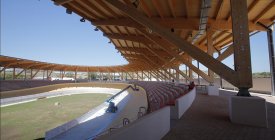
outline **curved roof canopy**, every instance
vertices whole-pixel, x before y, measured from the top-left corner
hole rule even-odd
[[[82,22],[86,20],[103,32],[105,36],[109,38],[116,48],[129,63],[128,65],[120,66],[99,67],[87,66],[77,66],[54,64],[14,58],[3,56],[0,57],[1,65],[7,67],[19,67],[24,68],[31,67],[39,69],[46,69],[53,68],[57,70],[61,70],[96,71],[132,71],[169,68],[177,67],[181,64],[185,64],[199,74],[199,71],[193,66],[191,66],[188,53],[170,43],[165,39],[151,29],[138,22],[124,12],[115,8],[115,6],[110,4],[109,0],[53,0],[56,5],[63,6],[68,14],[74,12],[80,16]],[[193,47],[198,48],[207,53],[207,32],[211,30],[212,34],[214,52],[219,52],[224,48],[232,43],[233,37],[232,29],[230,0],[142,0],[119,0],[126,6],[136,9],[137,12],[177,36],[181,39],[193,45]],[[248,22],[248,27],[250,32],[263,31],[266,29],[256,23],[260,22],[267,26],[272,25],[275,18],[275,0],[247,0]],[[207,78],[202,72],[202,77]],[[220,61],[225,58],[219,58]],[[196,56],[194,54],[190,56]]]

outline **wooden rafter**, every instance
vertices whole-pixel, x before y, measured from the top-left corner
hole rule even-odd
[[[258,22],[261,18],[263,16],[270,10],[274,7],[275,3],[275,1],[273,0],[274,1],[270,2],[268,6],[262,11],[261,11],[253,21],[254,24]]]
[[[185,29],[198,30],[199,28],[199,18],[187,18],[189,19],[183,18],[178,17],[176,18],[161,18],[163,19],[157,18],[150,18],[154,21],[158,23],[164,27],[171,29],[171,28],[180,29]],[[101,20],[93,21],[93,24],[99,26],[111,26],[109,25],[116,26],[122,26],[134,28],[139,29],[144,27],[137,23],[133,20],[128,18],[124,18],[120,19],[115,19]],[[221,19],[217,19],[217,20],[209,18],[208,21],[208,25],[214,28],[217,28],[221,30],[231,30],[232,28],[232,24],[226,20]],[[256,30],[265,31],[266,29],[260,26],[255,24],[251,21],[249,21],[249,26],[250,30]]]
[[[205,53],[200,50],[189,43],[183,40],[177,36],[173,34],[168,30],[164,29],[161,25],[157,24],[143,15],[141,14],[135,9],[131,7],[127,6],[120,2],[115,0],[107,0],[107,2],[111,4],[115,7],[123,12],[137,22],[148,28],[173,44],[183,51],[186,52],[206,66],[211,69],[216,73],[223,76],[224,78],[232,84],[237,86],[239,84],[235,81],[237,74],[236,76],[236,72],[212,57],[209,56]]]

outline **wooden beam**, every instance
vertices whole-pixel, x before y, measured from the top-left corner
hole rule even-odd
[[[161,18],[164,18],[164,15],[163,11],[164,11],[161,5],[161,3],[159,3],[159,0],[152,0],[153,5],[157,11]]]
[[[15,78],[16,80],[18,76],[23,73],[26,69],[24,69],[21,71],[16,75],[15,74]]]
[[[144,0],[140,0],[140,5],[141,7],[148,17],[152,17],[152,14],[149,8]]]
[[[261,1],[259,0],[255,0],[249,5],[248,9],[248,13],[250,13],[255,6]]]
[[[117,18],[118,16],[115,11],[110,8],[109,6],[104,3],[104,1],[100,0],[95,0],[97,4],[98,3],[104,10],[105,8],[105,12],[106,11],[113,16],[115,17],[113,18]]]
[[[244,96],[249,95],[248,89],[252,87],[252,77],[251,62],[250,47],[249,36],[248,21],[248,17],[247,12],[248,14],[247,5],[247,1],[245,0],[241,1],[237,0],[231,0],[231,12],[233,31],[233,38],[234,58],[234,63],[236,73],[237,71],[237,76],[236,80],[237,82],[235,86],[242,90],[242,89],[246,89],[248,93],[244,93]]]
[[[171,28],[180,29],[198,30],[199,28],[199,18],[187,18],[189,19],[179,17],[175,18],[157,18],[153,17],[155,18],[149,18],[154,21],[158,23],[165,28],[167,28],[170,30]],[[108,25],[117,26],[122,26],[134,28],[138,29],[143,28],[145,28],[133,20],[129,18],[121,18],[119,19],[97,20],[92,22],[94,25],[99,26],[110,26]],[[217,20],[209,18],[208,17],[208,21],[207,25],[212,27],[216,29],[223,30],[232,30],[232,26],[231,23],[226,20],[222,19],[217,19]],[[251,21],[249,21],[249,29],[251,30],[255,30],[266,31],[266,29],[260,26],[255,24]]]
[[[216,58],[217,60],[222,61],[228,57],[235,52],[234,51],[233,45],[230,45],[227,49]]]
[[[137,78],[143,79],[142,78],[138,73],[138,71],[135,72],[137,76]]]
[[[239,84],[236,81],[236,79],[237,75],[235,71],[231,69],[227,66],[210,56],[188,42],[187,42],[183,40],[178,36],[172,33],[171,32],[171,31],[164,28],[150,19],[143,15],[134,8],[133,8],[122,3],[116,0],[107,0],[105,1],[109,3],[113,6],[127,15],[140,24],[150,29],[155,33],[159,35],[164,39],[176,46],[183,51],[187,53],[199,61],[207,67],[211,69],[216,73],[223,76],[227,81],[236,86]]]
[[[213,56],[214,49],[213,44],[213,35],[214,33],[212,29],[210,28],[208,28],[207,31],[207,50],[208,56],[209,54],[212,58]],[[211,85],[213,85],[214,81],[214,72],[210,69],[208,67],[208,74],[211,79],[210,84]]]
[[[15,68],[13,68],[13,73],[12,78],[14,81],[16,73]]]
[[[190,0],[185,0],[184,6],[185,14],[186,18],[189,18],[189,2],[188,1]]]
[[[74,0],[54,0],[54,4],[57,5],[62,5],[66,3],[68,3]]]
[[[177,0],[168,0],[169,8],[171,12],[171,14],[172,14],[175,19],[177,16],[175,12],[176,6],[177,6],[176,1]]]
[[[37,74],[40,70],[38,69],[31,77],[32,80]]]
[[[201,77],[205,79],[206,81],[211,82],[211,81],[210,77],[196,67],[192,64],[192,60],[190,58],[189,60],[191,61],[186,60],[185,56],[182,55],[184,54],[179,55],[178,53],[173,50],[169,49],[169,47],[166,47],[170,45],[167,41],[163,40],[159,40],[155,41],[152,37],[153,36],[148,35],[148,33],[147,33],[142,30],[140,30],[145,36],[146,37],[152,41],[156,44],[160,46],[163,50],[167,52],[169,55],[174,56],[173,60],[169,62],[169,61],[164,64],[165,67],[168,63],[172,63],[172,62],[177,60],[187,65],[190,69],[192,72],[192,70],[198,74],[202,76]],[[164,62],[166,61],[160,58]],[[156,56],[159,56],[157,53]],[[189,75],[192,76],[192,74]]]
[[[188,76],[184,73],[178,68],[174,68],[176,71],[178,73],[183,76],[183,77],[189,81],[193,81],[193,79]]]
[[[268,13],[268,11],[272,9],[274,7],[275,3],[275,1],[274,0],[270,2],[266,8],[262,11],[261,11],[259,15],[257,15],[257,16],[253,21],[254,24],[256,24],[262,17],[263,16],[267,13]],[[273,12],[274,14],[274,11]]]
[[[172,73],[171,75],[170,71],[166,71],[168,70],[163,68],[161,69],[171,77],[174,79],[176,79],[176,78]],[[168,79],[171,80],[171,78]]]
[[[146,75],[144,71],[142,71],[143,75],[145,75],[148,79],[149,81],[150,78],[147,74]]]
[[[127,40],[135,42],[139,42],[147,45],[150,44],[152,44],[152,42],[143,36],[137,35],[138,36],[134,35],[130,35],[114,34],[107,34],[106,36],[112,39]]]
[[[224,0],[219,0],[217,8],[215,13],[216,13],[215,19],[217,19],[215,20],[219,19],[220,15],[221,15],[221,11],[223,8],[224,4]]]

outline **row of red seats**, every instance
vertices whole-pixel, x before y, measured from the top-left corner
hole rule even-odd
[[[188,86],[183,84],[176,85],[173,83],[165,82],[161,82],[143,81],[132,81],[131,83],[142,87],[146,91],[149,109],[150,112],[152,112],[161,108],[167,105],[174,105],[176,99],[185,94],[189,91],[189,90]]]

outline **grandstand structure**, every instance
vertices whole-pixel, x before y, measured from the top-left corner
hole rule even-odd
[[[18,85],[15,80],[22,74],[26,82],[21,86],[29,88],[46,85],[66,83],[77,84],[72,81],[44,81],[44,73],[47,78],[55,71],[60,72],[60,78],[64,77],[65,72],[73,72],[76,81],[78,72],[96,73],[100,80],[104,80],[102,75],[107,73],[110,79],[115,80],[115,75],[119,75],[121,80],[140,86],[146,91],[149,113],[172,114],[167,106],[175,107],[177,103],[179,105],[189,99],[188,95],[192,101],[188,104],[187,110],[190,107],[195,97],[194,90],[179,82],[180,77],[183,77],[190,82],[194,81],[193,72],[198,75],[209,83],[208,90],[208,96],[213,92],[220,93],[217,87],[213,88],[214,78],[215,73],[234,86],[238,88],[237,96],[230,97],[230,118],[232,122],[248,124],[264,127],[267,127],[266,104],[265,100],[252,97],[248,90],[253,87],[252,78],[250,46],[250,36],[261,31],[267,32],[267,36],[272,80],[272,94],[274,97],[275,67],[272,28],[275,18],[275,0],[52,0],[55,5],[65,8],[67,14],[77,13],[80,17],[80,22],[89,22],[95,27],[95,31],[99,30],[103,32],[103,36],[108,38],[114,46],[129,63],[125,65],[115,66],[86,66],[59,64],[11,57],[0,55],[1,79],[1,84],[6,88],[1,87],[1,92],[11,90],[16,90],[23,87],[12,87],[13,84]],[[221,62],[232,54],[234,54],[234,69],[233,69]],[[195,60],[208,68],[208,72],[206,73],[192,63]],[[43,79],[32,83],[32,80],[41,70],[43,73]],[[6,73],[8,69],[12,69],[12,80],[6,80]],[[184,72],[178,68],[182,65],[186,66],[186,72]],[[154,79],[161,82],[144,82],[145,79],[151,81]],[[246,116],[243,118],[237,115],[243,112]],[[12,97],[7,92],[6,97]],[[174,83],[166,82],[168,81],[175,81]],[[158,110],[164,109],[163,113]],[[214,56],[215,52],[219,56]],[[19,68],[19,73],[15,70]]]
[[[0,57],[1,67],[1,73],[5,73],[5,69],[10,68],[23,68],[21,72],[12,76],[15,77],[28,69],[33,69],[37,71],[30,75],[32,79],[38,71],[43,70],[50,71],[47,75],[50,75],[51,71],[67,71],[81,72],[107,72],[124,73],[135,72],[140,77],[138,74],[143,73],[147,77],[151,76],[161,80],[172,78],[178,81],[179,74],[189,81],[193,81],[192,72],[196,73],[210,83],[213,83],[213,76],[215,72],[224,79],[241,90],[240,95],[249,96],[248,89],[252,87],[251,61],[250,57],[249,33],[253,33],[259,31],[270,31],[269,27],[274,23],[274,0],[249,0],[245,1],[233,0],[160,0],[123,0],[119,1],[115,0],[53,0],[54,4],[65,7],[68,14],[75,13],[82,17],[80,22],[90,22],[97,28],[94,30],[101,30],[106,38],[107,36],[115,47],[130,64],[119,66],[98,67],[88,66],[78,66],[55,64],[2,56]],[[232,54],[234,54],[235,69],[232,69],[220,62]],[[208,68],[208,73],[203,72],[197,67],[192,64],[192,60],[196,60]],[[178,69],[181,64],[186,65],[189,70],[189,74],[183,72]],[[215,51],[220,55],[216,58],[212,57]],[[270,62],[274,68],[274,60]],[[6,74],[2,74],[3,80]]]

